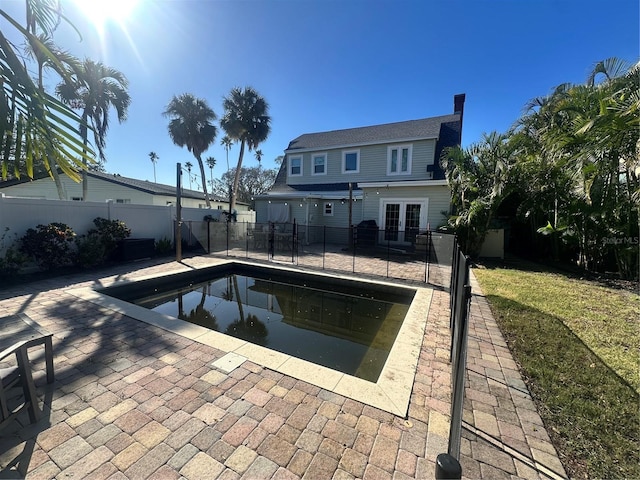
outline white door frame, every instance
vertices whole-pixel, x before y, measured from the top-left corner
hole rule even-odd
[[[379,221],[380,229],[385,230],[386,204],[400,204],[399,218],[401,223],[398,227],[398,231],[405,232],[405,226],[403,223],[406,216],[406,204],[416,204],[420,205],[419,230],[426,230],[428,222],[428,203],[429,199],[427,197],[417,198],[408,197],[396,198],[391,197],[389,198],[380,198],[379,211]],[[406,242],[397,242],[400,243],[408,243]]]

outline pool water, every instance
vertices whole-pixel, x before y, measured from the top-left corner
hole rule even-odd
[[[391,293],[380,287],[375,288],[363,283],[347,285],[308,278],[277,278],[257,272],[240,274],[226,272],[216,278],[177,288],[137,292],[135,298],[126,298],[131,302],[157,312],[175,317],[277,351],[373,382],[377,381],[413,298],[413,293]]]

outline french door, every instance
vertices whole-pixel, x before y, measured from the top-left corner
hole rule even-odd
[[[384,231],[383,237],[385,241],[401,243],[415,243],[415,237],[421,229],[426,229],[427,205],[427,201],[423,200],[382,200],[382,224]]]

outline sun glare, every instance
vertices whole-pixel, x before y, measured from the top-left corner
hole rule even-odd
[[[74,0],[79,9],[96,25],[101,25],[108,21],[114,21],[120,23],[126,20],[136,5],[136,0]]]

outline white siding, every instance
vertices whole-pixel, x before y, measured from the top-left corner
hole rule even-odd
[[[347,174],[342,174],[342,152],[346,149],[321,150],[299,154],[288,154],[292,156],[303,156],[303,176],[288,176],[287,183],[293,185],[319,183],[358,182],[388,181],[401,180],[428,180],[426,165],[434,163],[436,139],[411,142],[412,147],[412,172],[410,176],[387,175],[387,168],[388,146],[393,145],[407,145],[407,142],[366,146],[359,147],[360,155],[360,164],[359,173]],[[324,153],[327,152],[327,175],[312,175],[311,157],[313,153]]]
[[[363,220],[375,220],[379,227],[383,227],[380,224],[380,210],[381,200],[387,198],[413,200],[428,200],[427,222],[431,230],[435,230],[437,227],[446,223],[446,218],[442,213],[443,211],[448,212],[450,203],[450,191],[448,186],[428,186],[426,187],[417,187],[381,188],[380,189],[370,188],[364,189],[364,197]]]

